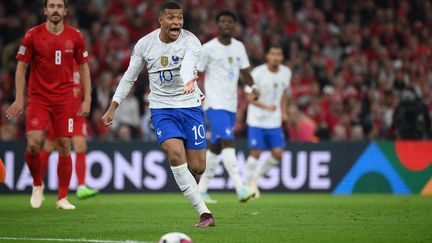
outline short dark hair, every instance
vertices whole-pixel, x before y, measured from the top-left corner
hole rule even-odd
[[[282,45],[278,44],[270,44],[268,45],[267,45],[265,49],[265,53],[269,53],[272,48],[279,49],[281,49],[283,53],[283,49]]]
[[[167,9],[182,9],[180,5],[176,2],[172,1],[168,1],[164,3],[160,6],[159,12],[162,13]]]
[[[48,1],[49,0],[44,0],[44,7],[47,7]],[[67,0],[63,0],[64,2],[65,7],[66,9],[68,4]]]
[[[237,17],[235,13],[229,10],[223,10],[221,11],[217,14],[215,19],[217,23],[218,21],[219,23],[220,18],[223,16],[229,16],[233,18],[234,22],[237,22]]]

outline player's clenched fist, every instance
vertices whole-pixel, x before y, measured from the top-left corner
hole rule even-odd
[[[11,119],[22,114],[23,112],[24,102],[19,100],[15,100],[12,104],[7,110],[6,113],[6,117],[9,119]]]
[[[113,112],[109,110],[102,116],[101,120],[102,118],[103,123],[105,126],[109,126],[112,125],[114,117],[114,112]]]
[[[106,112],[102,117],[103,124],[106,126],[108,126],[112,125],[114,118],[115,111],[119,105],[117,102],[113,101],[110,106]]]

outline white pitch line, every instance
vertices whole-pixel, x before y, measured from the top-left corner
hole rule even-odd
[[[119,240],[121,241],[113,240],[103,240],[87,239],[83,238],[79,239],[67,239],[47,238],[37,238],[17,237],[0,237],[0,241],[2,240],[21,241],[45,241],[64,242],[81,242],[100,243],[151,243],[149,242],[138,241],[128,240]]]

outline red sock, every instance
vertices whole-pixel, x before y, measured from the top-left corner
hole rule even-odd
[[[68,156],[59,156],[57,171],[59,184],[58,196],[58,200],[62,199],[67,197],[68,193],[68,190],[71,178],[72,168],[72,163],[70,155]]]
[[[46,173],[48,165],[48,160],[50,153],[44,150],[41,150],[39,154],[40,158],[40,163],[39,174],[42,181],[44,180]]]
[[[76,164],[75,171],[77,176],[78,182],[78,186],[84,185],[85,184],[86,166],[86,153],[84,152],[80,152],[82,153],[76,153]]]
[[[42,181],[39,173],[40,163],[40,158],[39,153],[32,155],[26,148],[25,153],[25,157],[26,163],[28,167],[33,178],[33,185],[36,186],[42,186]]]

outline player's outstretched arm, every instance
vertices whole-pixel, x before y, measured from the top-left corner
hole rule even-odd
[[[90,74],[89,67],[87,63],[86,63],[79,65],[80,79],[82,86],[83,90],[84,98],[77,116],[84,117],[88,116],[90,112],[91,102],[91,87]]]
[[[106,112],[102,117],[103,124],[106,126],[108,126],[112,125],[114,119],[115,111],[119,105],[116,101],[112,101],[111,105],[110,106]]]
[[[6,118],[11,119],[22,114],[24,109],[24,94],[25,80],[25,76],[28,66],[28,64],[24,62],[20,61],[18,61],[15,77],[16,93],[15,101],[12,104],[7,110],[6,113]]]

